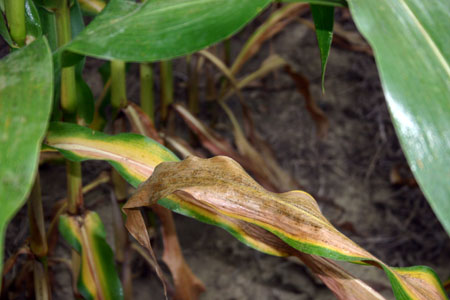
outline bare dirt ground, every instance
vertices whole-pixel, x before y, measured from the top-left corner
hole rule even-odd
[[[330,124],[328,135],[321,139],[317,137],[314,122],[304,106],[304,100],[289,77],[281,71],[261,81],[260,87],[245,90],[244,97],[251,108],[257,131],[272,147],[281,166],[292,174],[307,191],[317,197],[324,214],[335,226],[355,241],[391,266],[427,265],[433,268],[441,279],[447,279],[450,275],[450,241],[418,187],[405,185],[395,186],[389,181],[392,168],[400,167],[406,177],[411,176],[394,130],[384,99],[374,59],[369,55],[333,47],[330,55],[326,76],[326,93],[322,94],[320,84],[320,62],[314,32],[303,25],[294,22],[264,47],[241,73],[253,71],[273,51],[291,62],[296,69],[308,77],[312,94],[326,114]],[[303,266],[296,261],[272,257],[255,251],[240,243],[225,231],[182,216],[176,216],[177,229],[185,257],[195,274],[204,281],[207,289],[200,299],[281,299],[320,300],[335,299],[332,293]],[[49,215],[53,203],[65,195],[64,165],[46,165],[41,168],[42,186],[46,211]],[[139,256],[134,259],[135,284],[134,291],[136,299],[163,299],[161,287],[156,277]],[[109,243],[113,246],[111,211],[109,204],[109,186],[103,186],[87,196],[85,205],[99,213],[107,229]],[[389,284],[383,272],[371,267],[342,264],[346,269],[359,276],[389,299],[393,299]],[[6,258],[20,246],[28,234],[26,209],[22,209],[8,228],[6,243]],[[65,266],[55,265],[54,299],[71,299],[70,275]],[[84,181],[89,183],[100,171],[111,169],[106,163],[88,162],[83,165]],[[132,66],[128,80],[128,96],[136,101],[139,97],[137,67]],[[183,81],[186,76],[180,60],[176,66],[177,96],[184,100]],[[232,40],[232,52],[237,52],[242,43],[255,27],[257,21]],[[97,97],[101,91],[98,74],[87,72],[86,77]],[[56,255],[69,258],[70,250],[66,243],[60,240]],[[219,128],[231,128],[223,114],[219,111]],[[351,22],[337,18],[347,30],[356,30]],[[156,250],[161,252],[161,242],[158,232],[154,242]],[[230,104],[238,111],[238,103],[235,98]],[[88,60],[88,66],[98,64]]]

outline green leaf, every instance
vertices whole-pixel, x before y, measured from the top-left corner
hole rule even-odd
[[[2,13],[0,13],[0,34],[10,47],[12,47],[14,46],[14,42],[13,42],[8,29],[6,23],[5,19]]]
[[[127,61],[157,61],[171,58],[194,52],[230,36],[251,20],[269,4],[271,0],[229,0],[225,1],[209,0],[157,0],[141,3],[119,0],[112,0],[101,14],[97,17],[69,44],[62,50],[66,50],[85,55],[106,59],[117,59]]]
[[[44,8],[40,6],[39,5],[37,9],[38,11],[41,23],[42,32],[46,37],[53,53],[57,48],[57,39],[56,22],[54,13],[51,12]]]
[[[347,7],[348,5],[346,0],[281,0],[278,2],[307,2],[311,4],[324,5],[328,6]]]
[[[27,37],[31,36],[36,39],[42,36],[42,30],[41,23],[38,11],[32,0],[26,0],[25,5],[25,15],[26,29]]]
[[[359,29],[373,47],[387,103],[400,141],[412,171],[432,208],[449,235],[450,233],[450,84],[450,6],[447,0],[430,0],[425,2],[421,0],[379,0],[375,1],[357,0],[349,0],[351,12]]]
[[[324,89],[325,91],[324,83],[326,66],[329,55],[330,50],[333,37],[334,10],[334,7],[330,6],[318,5],[311,5],[311,10],[315,25],[315,30],[320,52],[321,62],[321,71],[322,89],[324,93]]]
[[[90,124],[93,119],[95,107],[95,101],[91,90],[89,86],[85,81],[82,75],[85,63],[85,56],[76,65],[75,69],[77,101],[78,104],[77,111],[78,118],[85,124]],[[79,3],[76,0],[70,10],[70,15],[72,35],[75,38],[85,27],[81,10]]]
[[[23,204],[30,190],[36,170],[40,146],[44,135],[51,108],[53,87],[52,57],[47,43],[44,38],[40,38],[28,46],[18,50],[4,58],[0,63],[0,186],[0,266],[3,261],[3,236],[8,222]]]
[[[103,223],[97,214],[91,211],[87,211],[83,216],[76,216],[62,215],[58,226],[61,234],[64,238],[81,256],[81,268],[77,284],[78,289],[85,299],[123,299],[123,291],[116,267],[113,252],[106,241],[106,235]]]

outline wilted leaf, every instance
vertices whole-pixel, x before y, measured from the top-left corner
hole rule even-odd
[[[152,210],[156,213],[161,223],[163,241],[164,245],[163,260],[169,268],[174,279],[175,289],[174,299],[193,300],[198,299],[199,294],[205,291],[204,285],[192,272],[185,260],[183,256],[176,231],[175,225],[171,211],[157,204],[152,206]],[[132,126],[133,130],[146,136],[151,137],[161,143],[163,142],[159,136],[152,122],[146,113],[145,113],[135,104],[129,103],[124,110]],[[145,226],[137,230],[146,231]]]
[[[267,150],[266,146],[264,149],[259,148],[255,149],[247,140],[244,136],[240,127],[234,128],[236,143],[240,148],[239,152],[233,148],[229,142],[204,124],[194,116],[184,107],[175,103],[174,108],[199,138],[203,146],[215,155],[225,155],[232,158],[237,161],[253,174],[258,181],[264,186],[269,189],[275,191],[291,189],[299,186],[290,175],[280,168],[275,159]],[[234,125],[237,122],[234,116],[226,106],[226,110],[233,120]]]
[[[295,83],[298,91],[304,97],[306,104],[306,108],[313,119],[317,127],[317,133],[319,137],[323,137],[327,134],[329,125],[327,117],[323,111],[316,103],[310,92],[308,79],[300,73],[295,71],[293,67],[284,59],[276,55],[272,55],[264,60],[259,69],[239,80],[236,80],[236,85],[238,89],[243,89],[253,81],[259,79],[280,68],[283,68],[290,76]],[[236,89],[231,89],[222,96],[221,100],[225,101],[235,93]]]
[[[77,285],[79,291],[85,299],[123,299],[123,292],[116,268],[113,253],[106,241],[105,231],[102,222],[96,213],[89,211],[82,216],[75,216],[63,215],[60,217],[59,230],[64,238],[81,256],[81,267]]]
[[[127,105],[123,110],[129,121],[131,125],[133,132],[149,137],[161,144],[163,144],[163,141],[159,135],[152,121],[144,111],[137,105],[129,101]]]
[[[203,146],[215,155],[226,155],[235,159],[236,160],[240,160],[239,155],[229,142],[204,124],[197,118],[192,114],[191,114],[187,108],[179,104],[175,104],[171,107],[180,115],[189,127],[198,137]]]
[[[181,162],[168,162],[158,165],[153,174],[141,188],[150,191],[147,205],[151,205],[160,199],[174,194],[199,205],[209,207],[223,215],[251,223],[261,227],[274,234],[294,248],[302,252],[339,260],[374,265],[384,269],[391,281],[395,296],[399,299],[447,299],[441,283],[432,270],[426,267],[396,268],[389,267],[356,244],[334,228],[321,213],[315,200],[309,194],[299,191],[295,191],[279,194],[271,193],[265,190],[252,179],[242,168],[239,164],[227,157],[217,157],[209,159],[191,157]]]
[[[276,11],[261,25],[258,28],[247,41],[234,61],[231,70],[232,74],[236,75],[245,63],[247,61],[258,52],[264,42],[274,36],[284,28],[298,16],[302,12],[306,11],[309,6],[305,3],[295,3],[293,4],[289,4]]]
[[[162,225],[162,233],[164,245],[163,260],[169,268],[173,276],[175,285],[175,292],[174,299],[193,300],[197,299],[200,294],[205,291],[205,287],[201,281],[194,275],[185,260],[183,256],[181,248],[178,239],[172,213],[171,211],[159,205],[155,205],[151,208],[158,216]]]
[[[287,61],[275,54],[271,55],[262,62],[260,67],[255,71],[247,75],[241,79],[237,79],[237,86],[240,90],[244,88],[254,81],[262,78],[266,76],[272,72],[278,69],[287,65]],[[225,101],[235,93],[235,89],[229,89],[221,98],[221,100]]]
[[[450,6],[446,0],[430,0],[425,2],[418,0],[400,0],[396,1],[384,0],[373,1],[357,0],[349,0],[350,9],[359,30],[367,39],[373,48],[387,103],[403,149],[412,171],[431,206],[446,231],[450,234],[450,161],[450,29]]]
[[[360,280],[355,278],[330,260],[326,258],[305,254],[297,251],[293,255],[298,257],[300,259],[329,287],[340,300],[386,300],[384,298],[370,287]]]
[[[304,192],[296,191],[280,194],[268,192],[260,186],[235,162],[229,158],[219,157],[208,160],[191,158],[179,163],[161,163],[157,168],[157,172],[144,184],[140,185],[137,194],[128,201],[124,208],[131,211],[150,205],[165,195],[170,195],[159,200],[158,204],[182,214],[225,229],[242,242],[258,250],[272,255],[283,256],[292,255],[292,247],[303,252],[335,259],[376,265],[384,269],[391,281],[397,299],[447,299],[438,278],[432,270],[426,267],[398,268],[389,267],[337,231],[323,216],[313,198]],[[78,160],[91,159],[108,160],[135,186],[151,175],[155,166],[163,161],[177,161],[176,157],[162,146],[144,137],[137,138],[135,134],[123,134],[112,137],[73,124],[53,123],[50,128],[46,143],[62,152],[67,157]],[[144,195],[151,195],[151,201]],[[144,156],[150,152],[154,155]]]
[[[46,129],[51,107],[53,87],[53,74],[51,52],[45,39],[40,38],[28,46],[9,55],[0,61],[0,160],[1,164],[0,171],[0,202],[2,206],[0,210],[0,270],[3,263],[3,237],[7,224],[24,202],[30,190],[37,168],[40,145]]]
[[[256,149],[248,140],[237,119],[232,111],[221,98],[218,102],[223,109],[232,123],[234,136],[239,155],[242,157],[237,160],[244,164],[248,170],[252,171],[259,182],[272,191],[284,191],[299,186],[292,177],[279,167],[274,156],[268,151],[263,152],[269,157],[264,157],[260,152],[261,149]],[[243,110],[245,124],[248,134],[252,140],[256,141],[257,139],[250,112],[246,104],[235,77],[231,70],[223,62],[210,52],[206,51],[198,52],[209,60],[226,76],[239,99]]]

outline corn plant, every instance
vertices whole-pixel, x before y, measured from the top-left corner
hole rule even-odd
[[[151,0],[145,1],[111,0],[107,4],[99,0],[1,0],[0,33],[12,52],[0,61],[0,263],[6,274],[17,256],[12,257],[3,265],[4,232],[9,221],[28,198],[30,233],[28,245],[20,250],[31,257],[36,298],[49,300],[51,293],[48,265],[51,238],[57,228],[73,250],[71,263],[76,283],[75,295],[91,299],[131,299],[127,261],[118,249],[137,249],[150,263],[161,280],[166,295],[179,299],[196,299],[204,288],[183,260],[177,240],[166,239],[164,257],[174,279],[175,292],[170,288],[153,252],[142,210],[150,206],[161,219],[165,238],[175,231],[171,211],[220,227],[248,246],[270,255],[299,258],[341,299],[385,299],[376,291],[335,264],[336,260],[377,267],[385,271],[397,299],[448,299],[441,282],[432,269],[424,266],[396,268],[372,255],[341,233],[323,216],[315,199],[306,192],[295,190],[284,193],[271,192],[252,179],[234,158],[243,158],[220,156],[206,159],[190,156],[182,161],[166,147],[153,126],[155,115],[152,92],[152,62],[161,62],[163,98],[161,117],[166,122],[168,108],[174,99],[170,59],[199,52],[202,57],[214,63],[225,74],[218,100],[227,112],[224,102],[229,93],[239,93],[240,87],[234,76],[246,60],[258,50],[257,42],[248,43],[230,67],[216,59],[206,48],[230,37],[270,5],[272,0]],[[416,0],[311,0],[290,2],[308,2],[311,8],[320,52],[322,81],[326,80],[326,66],[333,35],[334,10],[336,6],[348,6],[358,28],[372,46],[392,119],[409,164],[423,192],[446,231],[450,234],[450,135],[450,17],[450,6],[443,0],[420,1]],[[120,226],[114,235],[123,237],[114,254],[106,240],[102,222],[96,213],[84,208],[81,161],[100,160],[110,163],[117,172],[112,174],[117,198],[128,198],[123,179],[137,189],[121,209],[126,216],[125,227],[137,243],[133,242]],[[39,153],[56,153],[63,155],[67,168],[67,196],[47,231],[44,224],[38,167]],[[101,100],[95,103],[91,91],[81,76],[86,56],[107,60],[110,66]],[[125,84],[126,62],[140,62],[142,90],[140,108],[127,103]],[[292,4],[273,16],[251,38],[262,40],[280,16],[296,9]],[[119,122],[122,110],[137,133],[122,133],[124,126],[114,124],[114,134],[103,133],[105,122]],[[102,115],[100,107],[107,97],[112,110],[109,116]],[[192,123],[197,121],[176,104],[174,109]],[[83,14],[94,17],[88,26],[84,27]],[[198,125],[197,129],[210,139],[215,137]],[[243,136],[236,125],[236,137],[244,146]],[[120,262],[122,273],[115,264]],[[279,59],[276,65],[285,66]]]

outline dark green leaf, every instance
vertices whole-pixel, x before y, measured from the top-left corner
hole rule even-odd
[[[373,47],[387,102],[402,146],[411,168],[421,188],[438,218],[446,230],[450,235],[450,62],[450,6],[447,0],[379,0],[375,1],[359,0],[349,0],[350,8],[357,26]]]
[[[10,47],[13,47],[14,44],[11,37],[8,29],[6,23],[5,19],[2,13],[0,13],[0,34]]]
[[[75,38],[85,27],[83,17],[80,6],[78,2],[76,0],[70,9],[70,14],[71,28],[72,38]]]
[[[88,125],[92,122],[94,114],[95,107],[94,98],[92,92],[90,88],[79,73],[76,73],[76,90],[77,94],[78,112],[78,117],[82,119],[84,123]]]
[[[3,261],[3,236],[8,222],[22,205],[30,190],[36,170],[40,146],[46,129],[52,103],[53,83],[52,60],[50,50],[45,38],[40,38],[28,46],[16,51],[0,61],[0,166],[0,265]]]
[[[75,69],[76,75],[76,86],[78,109],[77,113],[79,118],[87,125],[91,123],[93,119],[95,107],[95,101],[91,90],[87,83],[83,80],[82,72],[84,68],[85,62],[85,58],[82,58],[76,65]],[[70,10],[70,16],[71,24],[72,36],[75,37],[85,28],[82,13],[78,1],[75,1],[73,5]]]
[[[55,51],[57,47],[57,39],[56,22],[54,13],[49,12],[48,10],[42,7],[38,6],[37,10],[38,10],[39,15],[41,23],[41,26],[43,34],[47,37],[48,42],[52,51]]]
[[[326,66],[330,50],[333,37],[334,10],[334,7],[331,6],[317,5],[311,5],[311,10],[315,25],[317,39],[319,47],[321,60],[321,69],[322,89],[324,92],[324,83]]]
[[[138,3],[128,1],[112,0],[103,12],[64,49],[80,54],[107,59],[118,59],[126,61],[157,61],[183,55],[194,52],[230,36],[251,20],[269,4],[271,0],[229,0],[225,1],[209,0],[157,0]]]
[[[37,38],[41,36],[42,36],[42,30],[41,23],[38,11],[32,0],[26,0],[25,5],[25,12],[26,32],[28,37],[31,36],[36,39]]]

